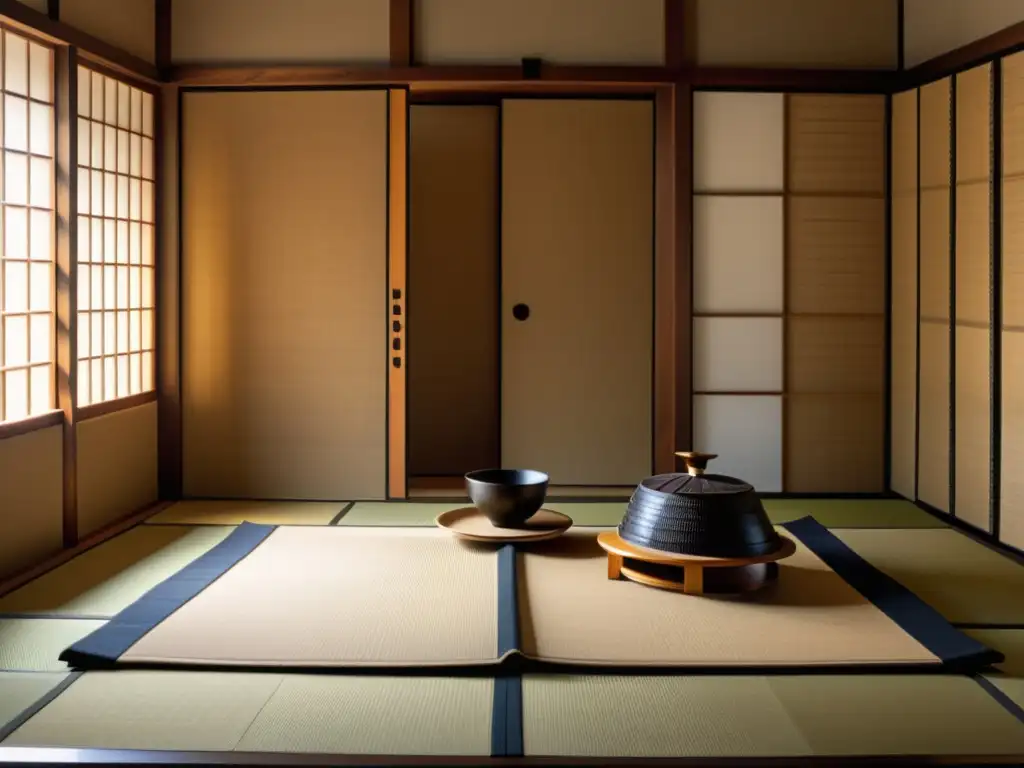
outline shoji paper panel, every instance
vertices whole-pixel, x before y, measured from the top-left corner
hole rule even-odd
[[[701,392],[781,392],[783,381],[783,323],[781,318],[697,317],[694,322],[693,344],[694,348],[693,373],[693,390]]]
[[[1000,540],[1012,546],[1024,549],[1024,459],[1024,51],[1005,58],[1002,63],[1003,84],[1002,127],[1003,140],[1002,195],[1002,310],[1003,326],[1001,330],[1002,368],[1002,388]]]
[[[761,312],[766,313],[781,313],[783,308],[783,200],[781,196],[696,196],[693,202],[693,292],[694,312],[719,314]]]
[[[890,363],[891,451],[890,485],[892,490],[909,499],[914,499],[916,480],[917,331],[917,91],[913,90],[894,95],[892,108],[891,175],[891,359]]]
[[[920,360],[918,470],[918,499],[942,511],[949,511],[950,493],[950,311],[950,216],[951,80],[947,78],[922,87],[920,94],[919,132],[920,140]]]
[[[694,174],[693,184],[695,192],[782,192],[784,172],[784,98],[782,94],[764,93],[696,92],[693,96],[693,152]]]
[[[885,171],[885,98],[875,95],[817,95],[795,94],[789,97],[788,125],[789,147],[787,191],[794,193],[858,193],[884,195]]]
[[[659,65],[664,61],[664,0],[474,0],[416,0],[414,7],[415,49],[419,64],[518,64],[523,57],[535,56],[556,64]],[[386,9],[387,3],[377,0]]]
[[[782,411],[784,327],[784,170],[785,98],[780,94],[721,93],[701,92],[694,94],[694,236],[694,275],[693,298],[695,311],[693,355],[694,413],[694,449],[717,452],[725,461],[718,471],[731,471],[763,490],[782,490]],[[763,392],[772,396],[755,397],[748,394]]]
[[[885,301],[885,203],[884,198],[792,197],[788,203],[788,312],[798,314],[883,314]]]
[[[787,204],[788,208],[787,325],[786,491],[801,492],[878,492],[884,490],[884,406],[883,377],[885,270],[885,100],[880,96],[792,95],[788,97]]]
[[[711,446],[721,457],[714,462],[716,472],[741,478],[752,484],[759,492],[778,492],[782,490],[782,458],[780,449],[782,438],[782,406],[780,397],[760,396],[697,395],[694,399],[694,441],[697,446]]]
[[[957,517],[983,530],[990,530],[991,384],[991,294],[990,202],[991,66],[987,64],[956,75],[956,253],[955,312],[956,316],[955,383],[954,509]]]

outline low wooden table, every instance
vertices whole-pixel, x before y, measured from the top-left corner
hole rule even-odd
[[[608,554],[608,579],[613,580],[624,578],[644,585],[696,595],[712,593],[747,592],[761,588],[777,577],[778,570],[776,562],[792,555],[796,549],[795,543],[783,535],[781,546],[774,552],[752,558],[718,558],[675,554],[636,546],[622,539],[617,532],[608,531],[598,534],[598,543]],[[668,566],[681,569],[683,578],[679,581],[648,573],[626,564],[627,560],[656,566]],[[705,571],[714,571],[715,576],[706,580]],[[715,583],[706,585],[706,581]]]

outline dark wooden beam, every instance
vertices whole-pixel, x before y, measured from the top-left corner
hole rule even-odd
[[[155,34],[154,55],[156,67],[162,78],[166,78],[171,68],[172,56],[172,0],[155,0]]]
[[[60,0],[47,0],[47,16],[52,20],[59,21],[60,17]]]
[[[905,68],[905,4],[904,0],[897,0],[897,23],[896,27],[897,49],[897,70],[902,72]]]
[[[692,142],[691,137],[692,91],[687,85],[661,86],[655,94],[655,269],[654,468],[656,473],[673,472],[678,467],[675,452],[692,449],[692,404],[691,347],[692,313],[690,285],[692,272],[691,259]]]
[[[73,46],[77,48],[79,58],[104,63],[114,69],[154,82],[160,81],[159,73],[154,65],[119,48],[37,11],[17,0],[0,0],[0,15],[11,27],[31,33],[51,43]]]
[[[255,66],[182,65],[172,68],[168,79],[181,87],[201,87],[356,85],[408,86],[412,89],[461,87],[483,90],[513,86],[542,87],[561,84],[587,87],[648,86],[653,90],[655,86],[679,83],[697,88],[841,92],[887,93],[896,81],[895,73],[878,70],[834,70],[715,68],[675,68],[651,66],[544,66],[539,79],[524,80],[521,66],[504,65],[395,67],[381,66],[321,66],[317,65]]]
[[[390,0],[390,67],[409,67],[415,64],[414,51],[413,0]]]
[[[919,86],[993,60],[1002,56],[1024,49],[1024,22],[1021,22],[907,69],[901,78],[898,90],[903,90]]]
[[[63,419],[63,539],[65,547],[74,547],[78,541],[77,469],[77,297],[77,168],[78,64],[76,48],[60,47],[55,51],[56,163],[56,241],[55,245],[56,281],[57,400]]]
[[[890,92],[896,78],[893,72],[881,70],[839,70],[700,67],[684,73],[682,80],[696,89],[718,89],[771,90],[789,92],[884,93]]]

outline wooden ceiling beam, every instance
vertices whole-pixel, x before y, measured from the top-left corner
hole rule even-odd
[[[414,49],[413,0],[390,0],[389,32],[390,48],[390,66],[395,68],[410,67],[415,64]]]

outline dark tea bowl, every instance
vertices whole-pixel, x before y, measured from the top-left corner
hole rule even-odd
[[[484,469],[470,472],[465,475],[467,492],[474,505],[487,517],[494,526],[501,528],[515,528],[521,526],[540,509],[545,500],[549,479],[547,474],[534,470],[512,469]]]

